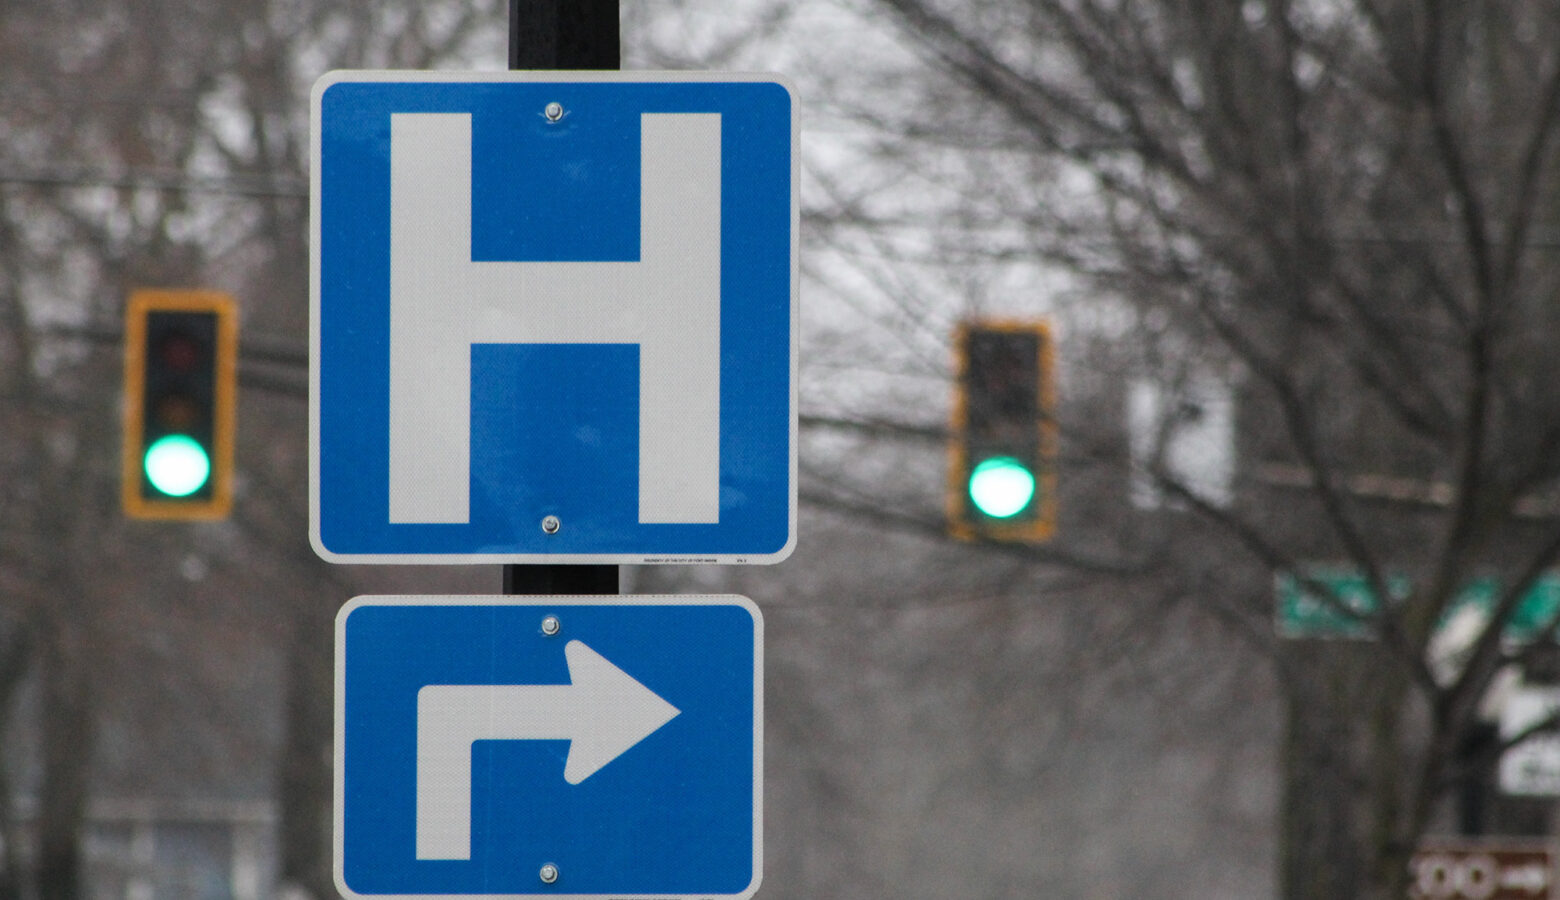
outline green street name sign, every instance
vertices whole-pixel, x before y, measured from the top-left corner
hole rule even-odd
[[[1276,606],[1275,623],[1281,638],[1325,638],[1370,639],[1375,636],[1371,619],[1381,608],[1364,575],[1344,569],[1320,567],[1306,572],[1306,578],[1328,589],[1337,602],[1330,603],[1292,574],[1280,574],[1275,581]],[[1544,623],[1552,620],[1560,606],[1560,575],[1550,573],[1538,578],[1525,594],[1506,626],[1505,639],[1514,642],[1532,641]],[[1447,621],[1472,608],[1488,614],[1499,598],[1501,587],[1497,579],[1486,577],[1472,580],[1460,591],[1442,619]],[[1395,603],[1410,595],[1411,583],[1407,577],[1395,574],[1388,577],[1387,590]]]

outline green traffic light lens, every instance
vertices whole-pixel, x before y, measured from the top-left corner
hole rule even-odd
[[[211,469],[209,454],[200,443],[185,435],[169,435],[154,442],[146,451],[143,462],[145,473],[153,488],[165,495],[173,497],[186,497],[200,490],[208,481]]]
[[[976,508],[986,516],[1002,519],[1017,515],[1028,507],[1034,496],[1036,485],[1033,473],[1017,458],[1004,456],[986,459],[974,467],[968,480],[968,493]]]

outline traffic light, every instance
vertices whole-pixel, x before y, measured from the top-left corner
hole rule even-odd
[[[1055,531],[1055,489],[1054,354],[1049,326],[1043,322],[961,322],[955,336],[957,367],[947,499],[950,532],[957,538],[1037,543],[1049,539]]]
[[[145,519],[206,520],[225,518],[231,509],[238,331],[236,304],[231,297],[217,292],[189,290],[143,290],[132,293],[126,311],[122,479],[122,505],[126,516]]]

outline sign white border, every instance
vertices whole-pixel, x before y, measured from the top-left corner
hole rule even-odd
[[[518,900],[522,898],[567,898],[571,900],[666,900],[667,894],[566,894],[549,891],[531,894],[416,894],[408,895],[360,894],[348,888],[344,879],[345,665],[345,625],[352,611],[365,606],[520,606],[550,609],[572,606],[738,606],[749,612],[754,626],[753,683],[753,878],[746,888],[733,894],[699,893],[700,897],[748,900],[759,890],[763,877],[763,785],[764,619],[756,603],[742,595],[365,595],[352,598],[338,612],[335,623],[333,773],[333,874],[336,887],[343,897],[366,900]]]
[[[775,564],[789,557],[797,543],[798,492],[798,392],[800,324],[799,311],[799,124],[795,88],[787,77],[774,73],[673,71],[529,70],[483,72],[469,71],[335,70],[323,74],[313,85],[311,96],[310,202],[309,487],[310,544],[318,556],[330,563],[359,564]],[[387,553],[338,553],[325,547],[320,537],[320,435],[321,269],[320,265],[322,170],[321,98],[332,84],[365,82],[416,83],[592,82],[621,83],[670,82],[733,83],[761,82],[778,84],[791,97],[790,308],[788,535],[785,545],[771,554],[667,554]]]

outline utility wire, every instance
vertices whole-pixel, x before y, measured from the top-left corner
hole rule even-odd
[[[135,170],[114,174],[77,167],[26,171],[0,171],[0,185],[9,185],[77,189],[93,188],[136,189],[235,196],[295,199],[307,199],[310,193],[307,179],[295,176],[239,173],[230,175],[194,176],[183,173]]]

